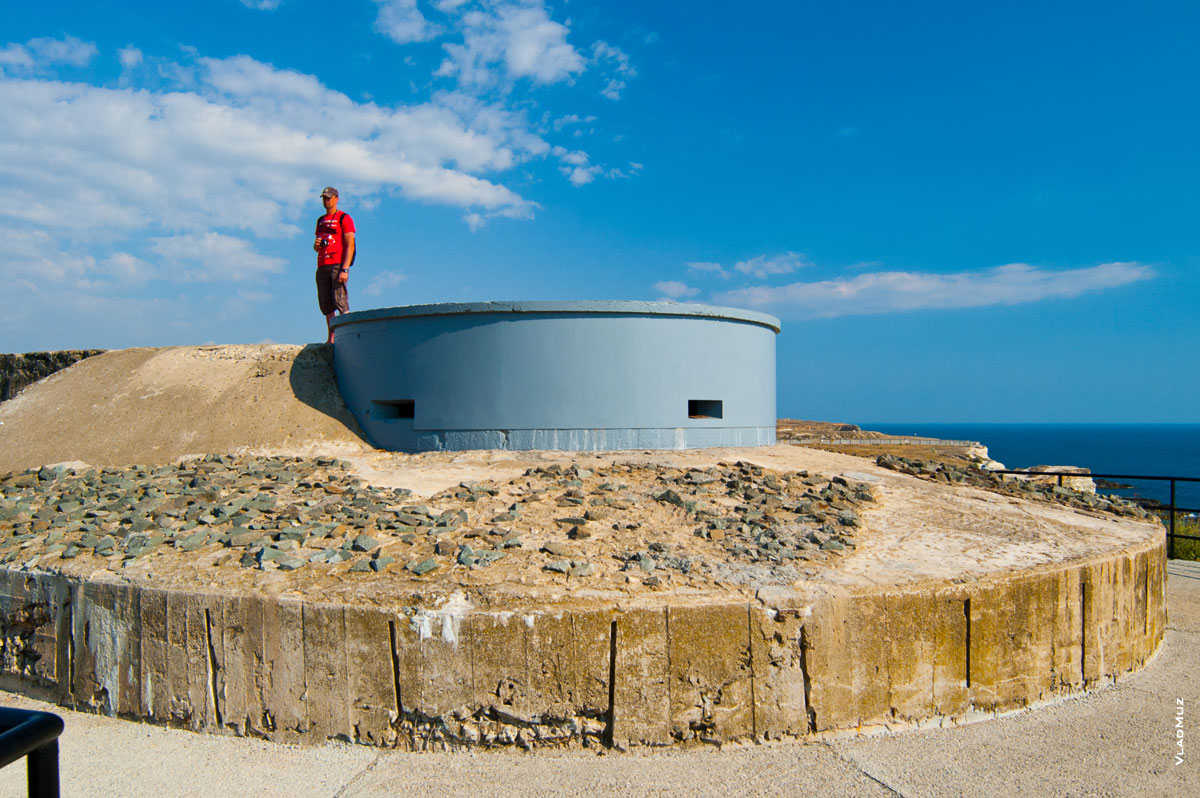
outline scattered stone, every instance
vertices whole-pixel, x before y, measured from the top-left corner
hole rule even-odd
[[[438,566],[436,559],[431,557],[416,563],[408,566],[409,570],[414,574],[418,576],[422,576],[435,570]]]
[[[1093,493],[1079,491],[1050,482],[1037,480],[1038,473],[1032,470],[1027,477],[998,474],[976,466],[961,467],[949,464],[881,454],[876,460],[876,465],[927,480],[979,488],[1006,495],[1038,500],[1086,510],[1140,518],[1145,518],[1148,514],[1144,508],[1119,496],[1098,497]],[[874,496],[869,486],[862,486]]]
[[[507,552],[502,550],[484,550],[475,552],[475,564],[484,567],[489,566],[495,562],[507,556]]]
[[[379,542],[367,535],[359,535],[354,539],[351,547],[353,551],[362,552],[372,551],[380,546]]]
[[[226,539],[226,545],[230,547],[244,547],[249,545],[261,537],[261,532],[255,530],[241,529],[230,533]]]
[[[177,541],[178,548],[186,552],[192,552],[207,544],[209,540],[210,533],[206,531],[197,531]]]

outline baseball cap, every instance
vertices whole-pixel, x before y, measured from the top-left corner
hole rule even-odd
[[[322,197],[328,196],[333,197],[339,197],[338,189],[331,187],[325,187],[321,193]]]

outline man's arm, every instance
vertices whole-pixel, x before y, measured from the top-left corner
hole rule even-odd
[[[341,270],[338,277],[340,282],[345,283],[348,281],[348,271],[350,263],[353,261],[355,250],[355,234],[352,232],[344,232],[343,237],[343,248]]]

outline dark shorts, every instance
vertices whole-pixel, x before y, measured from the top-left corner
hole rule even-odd
[[[347,284],[342,282],[337,279],[341,267],[337,265],[318,266],[316,273],[316,279],[319,307],[322,314],[330,316],[335,310],[345,313],[349,313]]]

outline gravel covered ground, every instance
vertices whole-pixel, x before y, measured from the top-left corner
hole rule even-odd
[[[190,564],[225,582],[226,571],[306,571],[314,577],[350,579],[380,571],[419,585],[451,575],[459,583],[481,585],[556,579],[593,587],[688,585],[694,586],[787,584],[836,563],[867,531],[858,512],[877,498],[870,483],[802,471],[776,472],[743,461],[692,468],[615,462],[587,469],[576,463],[536,466],[511,479],[465,482],[418,501],[407,488],[368,485],[339,459],[211,455],[175,464],[102,469],[49,466],[0,476],[0,561],[23,568],[58,568],[73,560],[131,574]]]

